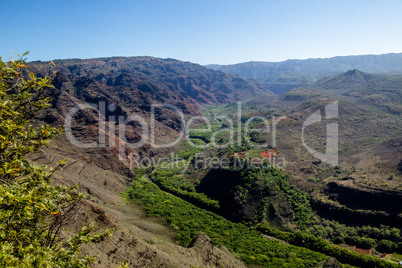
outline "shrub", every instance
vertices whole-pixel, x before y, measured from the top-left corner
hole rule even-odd
[[[394,252],[396,248],[396,244],[394,242],[387,240],[384,239],[384,240],[379,241],[376,246],[376,248],[379,252],[390,253]]]
[[[77,191],[77,187],[67,187],[51,184],[51,177],[56,169],[50,169],[45,166],[37,166],[26,160],[25,155],[38,152],[40,147],[47,144],[60,130],[45,124],[33,126],[32,119],[42,110],[50,106],[48,94],[52,89],[52,78],[56,75],[40,78],[26,71],[27,65],[24,59],[5,63],[0,59],[0,231],[0,267],[86,267],[95,259],[90,257],[81,257],[80,252],[80,246],[84,243],[102,240],[109,232],[91,237],[92,226],[83,228],[81,232],[66,241],[61,241],[59,235],[62,226],[74,213],[75,208],[83,195]],[[61,161],[60,166],[66,163]]]

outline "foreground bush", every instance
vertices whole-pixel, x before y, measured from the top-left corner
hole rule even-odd
[[[38,152],[39,148],[47,144],[60,130],[44,124],[38,125],[33,125],[33,118],[42,110],[50,106],[49,94],[53,88],[52,79],[56,74],[48,77],[40,78],[26,71],[27,65],[23,58],[6,63],[0,59],[0,267],[87,267],[95,258],[88,256],[81,256],[79,247],[83,244],[102,240],[109,232],[97,235],[91,235],[91,227],[84,227],[81,232],[66,241],[60,241],[59,236],[62,227],[76,211],[76,207],[83,195],[77,191],[77,187],[67,187],[50,184],[52,174],[57,169],[50,169],[45,166],[37,166],[26,160],[25,155]]]

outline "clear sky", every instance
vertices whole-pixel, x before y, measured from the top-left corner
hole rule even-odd
[[[152,56],[166,58],[171,58],[203,64],[230,64],[249,61],[280,61],[288,59],[322,58],[343,55],[382,54],[402,51],[402,0],[396,0],[274,0],[250,0],[246,1],[228,0],[125,0],[63,0],[1,0],[0,56],[6,61],[15,52],[31,51],[28,60],[44,60],[74,58],[87,58],[117,56]]]

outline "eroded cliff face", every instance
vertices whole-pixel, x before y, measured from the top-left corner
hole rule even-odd
[[[199,106],[210,104],[219,105],[232,103],[237,100],[254,97],[271,93],[266,87],[259,83],[251,80],[246,80],[239,77],[222,72],[209,69],[196,64],[172,59],[164,59],[149,57],[118,57],[114,58],[104,58],[81,60],[58,60],[55,67],[45,63],[32,64],[31,68],[34,73],[41,75],[50,73],[55,70],[60,72],[55,85],[57,89],[62,90],[84,101],[91,102],[101,99],[106,100],[111,100],[119,106],[133,110],[149,110],[151,104],[156,102],[172,104],[182,108],[184,113],[197,115]]]
[[[401,206],[402,202],[402,193],[399,191],[386,190],[365,188],[356,186],[350,183],[346,183],[340,182],[331,182],[327,184],[326,191],[330,196],[332,195],[339,203],[351,208],[356,209],[361,209],[383,211],[392,214],[396,214],[400,213]]]
[[[400,205],[402,202],[402,195],[399,191],[385,190],[363,187],[354,184],[352,180],[330,182],[326,185],[324,191],[329,198],[329,200],[312,197],[311,202],[312,206],[316,211],[325,216],[342,222],[351,224],[354,223],[365,224],[369,222],[373,224],[385,224],[398,227],[402,225],[402,216],[400,213]]]

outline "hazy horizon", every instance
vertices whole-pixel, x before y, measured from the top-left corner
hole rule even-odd
[[[59,59],[146,55],[162,58],[172,58],[204,65],[211,64],[219,64],[224,65],[252,61],[278,62],[290,59],[328,58],[339,56],[398,53],[402,51],[402,37],[399,33],[402,29],[402,17],[398,14],[402,7],[402,2],[393,0],[381,1],[319,1],[311,0],[302,2],[291,0],[278,2],[257,0],[249,2],[237,1],[212,1],[192,2],[179,0],[175,1],[99,1],[95,2],[35,0],[22,0],[2,3],[3,17],[8,26],[3,28],[3,39],[0,45],[0,55],[4,60],[13,55],[13,51],[20,53],[30,50],[29,61]]]
[[[215,63],[199,64],[205,66],[220,65],[219,66],[229,65],[233,65],[251,62],[272,63],[279,63],[291,60],[315,60],[324,59],[322,60],[329,59],[339,57],[347,57],[370,56],[378,56],[392,54],[401,54],[402,52],[388,52],[390,53],[374,54],[349,55],[339,55],[331,57],[311,58],[306,58],[302,59],[298,58],[291,58],[280,61],[265,61],[253,60],[228,64],[219,64]],[[156,57],[148,55],[144,55],[122,56],[112,56],[84,58],[59,58],[43,60],[38,59],[36,60],[30,60],[30,54],[28,54],[27,59],[28,62],[47,62],[59,60],[87,60],[107,58],[125,58],[146,57],[150,57],[164,59],[171,59],[198,64],[200,63],[188,61],[173,58],[169,57]],[[13,52],[10,57],[14,58],[19,57]],[[8,61],[9,58],[2,58],[3,61]]]

